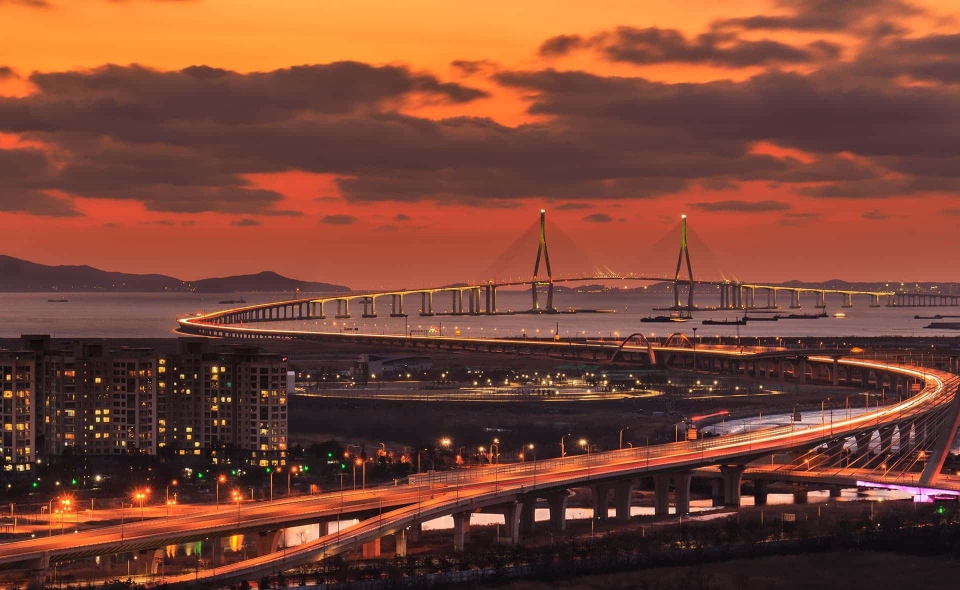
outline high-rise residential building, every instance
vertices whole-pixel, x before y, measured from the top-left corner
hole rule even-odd
[[[0,459],[4,472],[25,472],[31,470],[36,458],[36,431],[35,427],[36,399],[36,367],[33,355],[30,351],[0,351],[0,382],[2,382],[2,403],[0,403],[0,428],[2,432],[0,439]]]
[[[284,357],[247,346],[225,346],[202,339],[182,338],[177,353],[161,359],[158,369],[159,443],[179,455],[201,455],[209,451],[216,462],[236,461],[263,466],[285,464],[287,448],[287,363]]]
[[[281,465],[286,462],[287,440],[287,363],[284,357],[247,346],[228,346],[201,339],[181,338],[175,354],[161,355],[148,348],[110,347],[101,343],[68,342],[53,343],[48,336],[23,336],[23,352],[0,352],[7,361],[10,389],[5,390],[1,416],[11,436],[4,438],[2,449],[13,465],[17,456],[29,457],[25,464],[32,463],[39,443],[43,452],[59,454],[70,451],[92,456],[166,452],[176,455],[256,465]]]

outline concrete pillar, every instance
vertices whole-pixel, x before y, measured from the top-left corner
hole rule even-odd
[[[806,487],[800,487],[794,491],[794,504],[806,504],[808,501],[808,491]]]
[[[565,513],[569,494],[565,489],[564,491],[552,493],[547,496],[548,505],[550,512],[550,525],[553,530],[561,532],[565,530]]]
[[[592,489],[593,497],[593,518],[601,520],[606,520],[608,515],[608,497],[611,485],[602,483],[594,485]]]
[[[754,502],[756,506],[767,505],[768,487],[768,481],[754,480]]]
[[[857,456],[863,456],[867,454],[869,447],[870,440],[872,439],[873,431],[868,432],[855,434]]]
[[[140,551],[139,558],[142,562],[143,573],[147,575],[155,575],[160,573],[160,567],[163,563],[166,555],[165,548],[159,548],[157,549]]]
[[[842,493],[842,488],[839,486],[832,486],[828,488],[829,492],[829,498],[837,498],[841,497]]]
[[[34,582],[41,588],[45,588],[48,580],[50,569],[50,561],[49,556],[46,552],[42,552],[39,558],[32,560],[29,565],[30,571],[30,579]]]
[[[406,529],[402,529],[394,533],[395,547],[396,545],[395,554],[398,557],[407,557],[407,534]]]
[[[522,508],[520,512],[520,532],[525,533],[529,533],[533,531],[535,526],[535,513],[537,501],[536,496],[524,496],[522,500]]]
[[[212,544],[212,555],[211,557],[212,563],[215,567],[223,564],[223,539],[219,538],[211,538]]]
[[[407,539],[415,542],[419,541],[422,533],[422,523],[417,522],[407,527]]]
[[[894,428],[893,426],[884,426],[878,429],[879,435],[880,447],[879,452],[887,454],[891,453]]]
[[[670,476],[666,474],[658,474],[653,477],[654,481],[655,503],[655,515],[660,516],[664,516],[669,514],[669,502]]]
[[[730,506],[739,507],[740,504],[742,476],[745,469],[745,465],[721,465],[720,470],[722,478],[723,488],[723,502],[725,506]]]
[[[791,309],[801,309],[800,298],[800,290],[791,290]]]
[[[686,515],[690,513],[690,486],[692,479],[692,473],[688,472],[682,472],[673,474],[674,487],[675,491],[675,497],[676,513],[679,515]]]
[[[509,545],[514,546],[519,543],[521,514],[525,508],[520,502],[509,502],[504,507],[505,530],[503,536]]]
[[[452,514],[454,523],[453,531],[454,541],[454,550],[461,553],[464,549],[465,543],[469,541],[470,512],[461,512]]]
[[[614,486],[614,499],[616,519],[620,522],[626,522],[630,520],[631,516],[631,501],[634,490],[636,486],[636,482],[632,480],[629,481],[619,482]]]
[[[276,551],[283,536],[283,530],[272,531],[260,532],[255,539],[258,552],[258,556],[263,556],[268,555]]]
[[[716,507],[724,505],[724,483],[722,478],[715,478],[710,480],[711,484],[711,496],[712,506]]]
[[[797,359],[794,365],[796,370],[796,374],[794,376],[799,382],[800,384],[804,384],[806,381],[806,359],[801,357]]]
[[[372,559],[380,557],[381,553],[381,538],[377,538],[362,544],[362,559]]]

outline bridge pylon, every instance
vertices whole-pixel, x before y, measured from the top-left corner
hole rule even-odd
[[[681,244],[674,279],[674,305],[672,309],[692,311],[694,308],[693,295],[694,297],[694,280],[688,248],[687,233],[687,217],[684,213],[681,218]],[[686,266],[688,274],[688,289],[687,302],[686,306],[682,305],[680,297],[681,270],[684,259],[686,260]]]
[[[557,311],[553,304],[553,299],[554,287],[545,231],[545,209],[541,209],[540,216],[539,245],[534,269],[531,282],[532,304],[531,312],[538,313],[556,313]],[[547,299],[545,307],[541,307],[538,296],[538,288],[542,286],[546,286]],[[541,260],[543,260],[546,274],[545,278],[540,278],[540,266]]]

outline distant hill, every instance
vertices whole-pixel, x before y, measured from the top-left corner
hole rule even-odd
[[[346,286],[296,280],[272,272],[217,278],[211,278],[188,282],[174,277],[158,274],[136,274],[105,271],[84,265],[78,266],[61,265],[57,266],[44,265],[0,254],[0,292],[82,292],[97,291],[120,292],[181,292],[226,293],[259,291],[270,292],[297,291],[316,293],[342,293],[351,291]]]

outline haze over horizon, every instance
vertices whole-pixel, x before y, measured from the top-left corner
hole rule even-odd
[[[548,239],[566,235],[551,252],[556,275],[571,272],[562,262],[623,272],[672,271],[677,255],[670,234],[684,212],[702,245],[691,244],[694,272],[755,280],[960,281],[960,272],[943,263],[955,253],[953,227],[960,219],[960,37],[955,4],[930,0],[751,0],[731,4],[694,0],[678,5],[610,0],[589,8],[571,0],[468,5],[420,0],[400,5],[379,1],[333,5],[297,0],[276,6],[220,0],[0,0],[0,216],[5,226],[0,253],[45,264],[86,264],[107,270],[193,278],[274,271],[297,279],[345,284],[355,289],[436,284],[488,278],[489,266],[516,242],[519,273],[531,271],[536,245],[527,253],[524,238],[542,206],[548,210]]]

